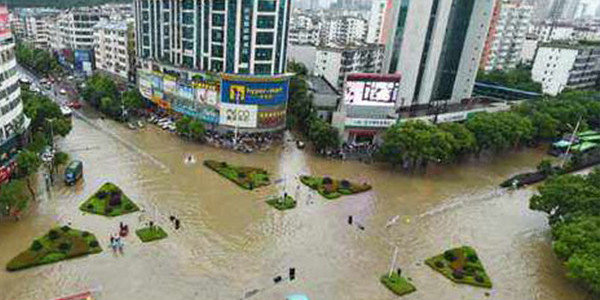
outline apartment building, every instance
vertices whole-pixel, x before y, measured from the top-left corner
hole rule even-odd
[[[583,42],[576,43],[572,42],[558,42],[558,41],[540,45],[533,65],[532,74],[532,79],[542,84],[543,92],[552,95],[556,95],[562,92],[565,88],[574,89],[587,89],[596,86],[600,75],[600,44]]]
[[[381,72],[384,50],[383,45],[375,44],[336,45],[331,43],[330,45],[317,48],[316,59],[314,74],[323,77],[332,85],[339,89],[343,87],[344,81],[347,74],[354,73],[377,73]]]
[[[95,65],[96,69],[118,76],[126,80],[134,78],[133,74],[134,68],[135,49],[134,42],[134,19],[127,21],[113,21],[103,20],[94,26],[94,42]]]
[[[321,36],[321,41],[326,44],[330,43],[343,44],[341,45],[356,43],[363,43],[366,39],[368,28],[368,21],[360,17],[350,16],[338,16],[336,17],[332,17],[323,21],[320,32]]]
[[[531,25],[533,7],[528,5],[524,5],[505,0],[497,0],[495,8],[480,64],[480,69],[487,71],[513,69],[520,62],[527,31]]]

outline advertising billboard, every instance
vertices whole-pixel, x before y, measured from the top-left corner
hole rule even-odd
[[[347,77],[345,85],[344,98],[345,104],[352,105],[390,106],[394,106],[398,98],[400,83],[400,76],[398,75],[361,74],[352,74]]]
[[[201,83],[195,83],[194,86],[195,87],[196,99],[199,103],[203,105],[216,106],[218,103],[218,88],[215,84]]]
[[[261,81],[253,81],[231,80],[223,79],[221,89],[221,102],[226,103],[247,104],[265,106],[271,106],[280,105],[287,102],[288,97],[289,81],[287,80]]]
[[[0,36],[3,36],[8,34],[11,32],[9,18],[9,12],[6,5],[1,5],[0,8]]]
[[[93,54],[91,50],[83,50],[79,49],[74,51],[74,60],[75,68],[80,71],[85,71],[84,66],[88,63],[91,65]]]
[[[175,94],[177,91],[177,85],[176,78],[172,76],[166,75],[163,78],[163,88],[165,93],[170,94]]]
[[[177,86],[177,96],[188,100],[192,100],[195,98],[195,94],[194,89],[192,86],[185,84],[179,83]]]
[[[139,72],[138,75],[139,85],[139,89],[142,96],[148,99],[152,99],[152,81],[151,77],[148,73],[144,72]]]
[[[272,107],[267,107],[261,108],[258,114],[258,128],[276,128],[280,127],[285,126],[286,118],[286,108],[285,104],[280,106]]]
[[[222,125],[243,128],[257,128],[257,123],[258,105],[242,105],[226,103],[221,103],[220,110],[220,119],[219,124]]]

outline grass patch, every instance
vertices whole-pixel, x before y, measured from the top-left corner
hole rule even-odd
[[[154,241],[166,238],[168,235],[160,226],[154,225],[151,227],[147,227],[140,229],[136,230],[136,234],[140,239],[141,241],[145,243]]]
[[[336,199],[344,195],[351,195],[361,193],[369,190],[372,188],[368,183],[359,184],[345,180],[338,180],[327,177],[300,176],[301,182],[312,189],[317,191],[324,197],[328,199]]]
[[[425,261],[425,263],[435,270],[439,272],[449,279],[456,283],[465,284],[481,287],[492,288],[492,283],[485,270],[474,249],[467,246],[448,250],[441,254],[430,258]]]
[[[392,277],[387,274],[381,276],[380,281],[381,283],[398,296],[402,296],[416,291],[415,287],[403,277],[398,275],[397,273],[392,273]]]
[[[91,213],[111,217],[119,216],[134,212],[139,211],[138,206],[133,202],[115,185],[111,183],[105,183],[99,190],[86,201],[80,205],[80,210]]]
[[[67,226],[52,228],[47,234],[34,240],[29,248],[10,260],[6,266],[7,271],[14,271],[28,268],[40,265],[52,263],[85,255],[98,253],[102,250],[95,236],[89,232],[72,229]]]
[[[266,203],[275,208],[278,210],[282,211],[289,210],[295,208],[297,204],[296,200],[292,197],[288,195],[287,196],[284,200],[283,198],[285,197],[278,197],[267,200]]]
[[[227,164],[226,162],[220,162],[209,160],[203,162],[205,166],[218,173],[224,177],[232,181],[242,188],[250,190],[264,186],[268,186],[270,183],[268,172],[259,168],[235,166]]]

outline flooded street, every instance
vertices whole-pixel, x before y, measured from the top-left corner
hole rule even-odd
[[[100,289],[100,299],[221,299],[238,300],[251,290],[259,290],[250,299],[279,299],[296,292],[306,293],[313,300],[382,300],[398,298],[379,283],[379,276],[388,271],[394,244],[399,246],[398,264],[419,290],[403,299],[506,299],[573,300],[592,299],[564,277],[561,265],[552,254],[546,216],[528,209],[528,199],[536,189],[532,188],[511,192],[498,189],[497,184],[511,174],[534,167],[544,154],[540,151],[528,150],[490,160],[484,159],[457,166],[429,170],[429,174],[409,176],[382,166],[328,160],[297,149],[292,142],[268,152],[246,155],[191,143],[150,126],[136,132],[110,121],[98,119],[89,111],[90,121],[74,118],[74,128],[69,136],[58,143],[61,149],[84,162],[84,181],[73,187],[67,187],[61,182],[41,199],[30,214],[20,222],[0,222],[0,300],[44,300],[92,289]],[[92,231],[100,240],[105,251],[99,254],[11,273],[4,271],[5,263],[53,226],[69,222],[76,228]],[[494,285],[489,297],[484,297],[485,289],[455,285],[423,264],[423,260],[448,248],[468,244],[477,249]],[[118,185],[145,211],[111,219],[93,215],[84,215],[77,207],[103,183],[109,181]],[[257,191],[245,191],[203,166],[205,158],[243,165],[262,167],[273,173],[272,180],[280,183]],[[328,201],[301,186],[296,177],[302,174],[329,175],[336,178],[370,182],[374,186],[371,192]],[[143,245],[134,234],[126,239],[125,254],[117,257],[107,247],[110,234],[116,233],[120,220],[137,229],[142,221],[152,219],[168,231],[169,238]],[[282,214],[263,203],[267,196],[284,191],[298,197],[298,208]],[[272,279],[279,274],[287,278],[288,267],[296,267],[297,280],[274,285]],[[182,229],[176,232],[167,218],[175,214],[182,222]],[[365,227],[364,231],[345,222],[349,215]],[[398,215],[400,222],[389,229],[384,229],[388,219]],[[197,164],[185,165],[184,159],[194,154]]]

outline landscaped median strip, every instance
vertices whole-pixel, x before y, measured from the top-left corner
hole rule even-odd
[[[67,226],[52,228],[47,234],[34,240],[29,248],[18,255],[8,262],[6,269],[10,271],[14,271],[51,263],[82,256],[101,252],[102,250],[95,236],[87,231],[82,231],[73,229]]]
[[[297,204],[297,201],[292,197],[288,195],[286,195],[279,197],[275,197],[268,200],[265,202],[276,209],[281,211],[288,210],[295,208]]]
[[[487,288],[492,288],[492,283],[485,270],[476,252],[473,248],[466,246],[461,247],[448,250],[441,254],[430,258],[425,261],[426,264],[452,281],[456,283],[465,284]]]
[[[139,210],[138,206],[127,197],[121,190],[121,189],[114,184],[110,183],[105,183],[99,190],[80,206],[80,210],[91,213],[111,217],[119,216],[130,213],[135,212]]]
[[[224,177],[232,181],[244,189],[253,190],[257,188],[270,185],[269,175],[267,171],[259,168],[237,166],[231,165],[225,162],[219,162],[212,160],[207,160],[203,162],[205,166],[218,173]]]
[[[416,291],[416,289],[410,282],[400,275],[396,273],[392,273],[391,276],[388,274],[381,276],[380,281],[381,283],[398,296],[402,296]]]
[[[168,235],[160,226],[154,225],[136,230],[136,234],[140,239],[141,241],[145,243],[154,241],[166,238]]]
[[[338,180],[327,177],[300,176],[301,182],[312,189],[317,191],[324,197],[331,200],[336,199],[344,195],[351,195],[360,193],[365,192],[371,189],[371,185],[367,184],[368,183],[359,184],[345,180]]]

